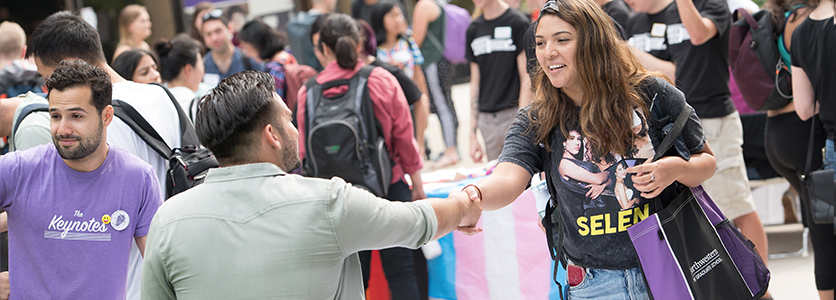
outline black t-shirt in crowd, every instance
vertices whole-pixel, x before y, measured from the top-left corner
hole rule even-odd
[[[625,23],[631,12],[624,2],[621,0],[614,0],[604,5],[603,7],[610,17],[613,24],[623,40],[627,40],[627,34],[623,26]],[[524,37],[524,41],[527,67],[527,71],[533,83],[534,76],[539,67],[539,63],[536,58],[536,44],[535,37],[538,21],[536,21],[531,24]]]
[[[502,15],[492,20],[485,20],[484,16],[480,16],[469,25],[466,34],[466,50],[465,54],[468,61],[479,65],[479,92],[478,107],[479,111],[488,113],[500,111],[508,108],[517,106],[520,89],[520,81],[516,58],[523,50],[525,46],[523,39],[526,31],[530,24],[524,15],[515,9],[508,8]]]
[[[374,8],[375,4],[372,5],[366,4],[364,0],[354,0],[351,5],[352,17],[363,20],[372,25],[371,15]],[[401,0],[381,0],[377,3],[385,2],[392,3],[398,6],[403,14],[405,19],[409,24],[411,16],[408,15],[403,3]]]
[[[532,125],[529,120],[527,106],[518,113],[507,134],[499,161],[512,163],[526,169],[532,176],[547,169],[557,195],[551,195],[557,202],[557,207],[551,219],[557,234],[562,235],[563,248],[570,261],[586,268],[611,269],[625,269],[639,266],[637,256],[626,229],[653,213],[649,200],[642,198],[632,183],[631,174],[626,174],[626,169],[653,157],[663,137],[647,125],[647,114],[639,109],[623,112],[633,115],[634,130],[639,133],[631,153],[621,154],[612,153],[602,158],[593,157],[584,137],[577,128],[567,128],[571,137],[563,137],[559,129],[553,129],[550,141],[550,166],[546,166],[540,154],[543,150],[536,141],[536,130],[528,130]],[[650,108],[650,101],[654,101],[651,111],[655,121],[669,115],[672,123],[687,104],[681,91],[665,81],[655,77],[643,98]],[[705,136],[696,113],[692,112],[676,144],[675,150],[683,157],[701,151],[705,145]],[[585,195],[595,186],[604,188],[597,198]],[[586,182],[592,176],[599,182]]]
[[[836,28],[833,17],[822,20],[816,20],[808,18],[797,27],[792,36],[791,55],[792,65],[803,69],[808,77],[814,90],[815,98],[820,102],[819,116],[831,137],[836,129],[836,86],[832,83],[836,82],[836,56],[831,51],[836,48]]]
[[[387,63],[381,61],[376,59],[370,64],[374,66],[381,67],[393,75],[397,80],[403,91],[407,101],[410,106],[421,98],[422,93],[414,82],[400,69]]]
[[[625,27],[630,37],[628,43],[635,48],[647,52],[660,59],[674,62],[676,66],[676,84],[685,94],[687,100],[701,118],[714,118],[723,117],[733,113],[736,109],[730,97],[729,82],[728,35],[731,24],[731,16],[726,2],[722,0],[693,0],[694,4],[702,16],[711,20],[717,28],[718,34],[700,46],[691,45],[689,34],[680,20],[676,2],[672,3],[662,11],[654,15],[643,13],[633,13]]]
[[[620,25],[622,26],[626,25],[629,17],[632,12],[628,6],[621,0],[613,0],[603,5],[602,7],[607,14]]]

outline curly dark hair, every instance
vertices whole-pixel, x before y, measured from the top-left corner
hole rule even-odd
[[[50,92],[53,90],[63,91],[69,88],[81,86],[90,87],[92,95],[90,101],[99,114],[112,102],[112,84],[109,76],[105,71],[88,63],[83,60],[64,60],[59,63],[50,77],[46,80],[44,84]]]

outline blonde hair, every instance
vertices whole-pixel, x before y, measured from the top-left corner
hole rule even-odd
[[[26,35],[23,29],[16,23],[8,21],[0,22],[0,58],[11,60],[21,59],[22,55],[22,52],[26,44]]]
[[[641,93],[640,84],[652,76],[667,78],[663,75],[646,70],[621,39],[607,14],[595,3],[589,0],[556,0],[559,11],[548,9],[540,13],[540,18],[546,15],[555,16],[567,22],[577,30],[578,35],[575,64],[578,68],[578,76],[583,92],[582,106],[577,107],[561,88],[554,87],[542,67],[538,67],[532,84],[535,88],[534,99],[529,114],[537,141],[543,143],[549,149],[549,134],[555,127],[566,137],[570,128],[579,128],[582,135],[587,138],[593,157],[601,158],[610,152],[626,154],[631,150],[635,136],[632,130],[632,117],[630,113],[635,107],[647,111]]]
[[[123,8],[120,13],[119,18],[119,41],[118,46],[125,45],[135,48],[140,47],[140,45],[136,45],[130,35],[128,29],[133,22],[140,16],[142,12],[148,13],[147,9],[143,6],[135,4],[130,4]]]

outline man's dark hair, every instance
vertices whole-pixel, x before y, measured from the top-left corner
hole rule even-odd
[[[257,147],[259,133],[265,125],[270,124],[281,132],[281,124],[278,120],[278,109],[277,102],[274,97],[275,87],[273,77],[267,73],[256,71],[244,71],[223,79],[218,85],[201,98],[195,121],[195,127],[199,142],[210,149],[222,165],[239,164],[253,161]]]
[[[117,73],[127,80],[133,81],[133,75],[142,59],[147,56],[151,57],[155,64],[160,65],[154,54],[145,50],[140,48],[136,48],[121,53],[120,55],[113,59],[111,66]]]
[[[278,53],[284,50],[289,42],[288,36],[285,32],[275,29],[260,20],[254,20],[245,24],[242,29],[238,33],[238,39],[241,41],[246,42],[258,49],[259,56],[262,60],[269,61]]]
[[[106,61],[102,48],[100,37],[96,29],[81,18],[68,11],[60,11],[46,18],[35,30],[30,37],[25,56],[28,58],[34,56],[40,59],[41,63],[47,66],[54,66],[63,60],[70,58],[83,60],[93,65],[100,65]]]
[[[155,49],[159,56],[160,64],[160,75],[163,81],[170,81],[178,76],[187,65],[191,65],[196,68],[198,63],[202,64],[204,62],[197,60],[201,50],[199,42],[184,34],[180,34],[168,41],[161,39],[154,44]]]
[[[112,84],[109,76],[105,71],[82,60],[64,60],[59,63],[52,74],[46,81],[44,85],[51,91],[55,90],[62,91],[71,88],[82,86],[91,88],[91,97],[90,102],[96,109],[100,115],[104,108],[111,104],[112,94]]]

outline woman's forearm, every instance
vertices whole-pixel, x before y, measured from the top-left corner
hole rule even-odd
[[[515,164],[507,162],[500,162],[491,175],[481,180],[476,184],[479,188],[482,194],[482,209],[486,211],[496,210],[504,207],[514,202],[525,189],[531,177],[525,169]]]
[[[716,170],[716,161],[707,143],[702,153],[693,154],[689,160],[687,161],[679,157],[670,157],[671,160],[678,160],[681,165],[677,170],[681,170],[678,174],[676,180],[689,187],[694,187],[699,185],[713,176]]]

